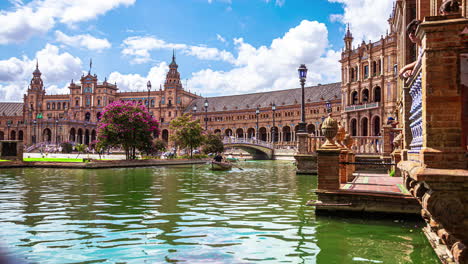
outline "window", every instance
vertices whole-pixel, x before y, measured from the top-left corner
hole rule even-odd
[[[86,96],[86,100],[85,103],[86,101],[86,106],[90,106],[91,105],[91,101],[90,96]]]
[[[168,117],[171,117],[171,112],[169,110],[168,114]]]
[[[60,110],[61,106],[61,104],[59,103],[57,103],[57,109]]]
[[[75,98],[75,106],[79,106],[79,98]]]
[[[50,110],[50,103],[47,103],[46,107],[47,105],[47,110]]]
[[[365,65],[364,68],[364,79],[367,79],[369,76],[369,65]]]
[[[52,103],[52,109],[55,110],[55,103]]]
[[[151,107],[154,107],[155,103],[155,101],[153,98],[151,101]]]
[[[63,104],[63,109],[66,109],[66,105],[67,105],[65,101]]]

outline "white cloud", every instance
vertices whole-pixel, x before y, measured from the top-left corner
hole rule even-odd
[[[345,24],[349,23],[351,27],[351,31],[355,40],[355,43],[359,43],[363,40],[367,42],[369,40],[375,41],[379,39],[381,35],[385,34],[388,27],[388,23],[387,21],[391,13],[393,5],[393,1],[383,0],[327,0],[331,2],[339,3],[343,4],[344,10],[344,14],[335,14],[330,16],[330,21],[339,21]]]
[[[7,60],[0,60],[0,99],[8,101],[17,101],[22,100],[22,96],[26,91],[33,72],[36,66],[36,61],[38,61],[45,87],[48,94],[67,93],[66,85],[72,78],[77,79],[81,76],[81,60],[67,52],[61,53],[58,47],[48,43],[43,49],[37,52],[35,58],[30,59],[24,55],[21,59],[13,57]]]
[[[154,50],[169,49],[174,49],[180,51],[184,54],[196,57],[203,60],[213,60],[224,61],[234,63],[234,58],[232,54],[224,50],[219,50],[215,48],[210,48],[202,45],[194,46],[184,44],[168,43],[163,40],[150,36],[136,36],[127,38],[123,42],[123,47],[122,54],[128,56],[132,57],[132,63],[138,64],[141,63],[146,63],[152,60],[150,52]]]
[[[165,62],[161,62],[156,66],[152,67],[147,75],[143,76],[139,74],[124,74],[117,72],[112,72],[109,77],[109,82],[112,83],[116,82],[118,87],[122,91],[146,91],[146,85],[148,80],[150,80],[152,84],[152,90],[159,90],[159,85],[164,83],[166,74],[168,70],[168,64]]]
[[[241,38],[233,40],[239,54],[234,63],[235,67],[228,71],[217,71],[210,69],[206,69],[193,73],[189,81],[192,87],[206,95],[233,94],[274,90],[288,89],[300,86],[297,75],[297,69],[300,64],[306,64],[309,69],[308,84],[326,83],[339,81],[340,75],[340,67],[339,60],[342,53],[329,49],[328,41],[328,31],[324,24],[314,21],[304,20],[296,27],[289,30],[283,37],[274,39],[269,47],[263,46],[257,48],[247,43]]]
[[[57,41],[66,45],[79,48],[85,48],[91,50],[101,51],[104,49],[110,48],[111,47],[111,43],[106,39],[102,39],[96,38],[88,34],[84,35],[69,36],[60,31],[55,31],[56,41]]]
[[[93,19],[100,15],[104,14],[110,10],[122,5],[127,6],[134,4],[136,0],[108,0],[104,1],[88,0],[75,1],[63,0],[34,0],[25,5],[19,0],[12,0],[14,5],[14,9],[10,11],[0,10],[0,23],[3,27],[0,27],[0,44],[5,44],[16,43],[24,41],[35,35],[44,34],[54,27],[58,22],[71,26],[76,23]]]

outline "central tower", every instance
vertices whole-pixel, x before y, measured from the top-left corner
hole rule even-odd
[[[166,80],[164,86],[165,90],[170,89],[181,90],[183,89],[182,84],[180,80],[180,74],[178,71],[178,66],[175,60],[175,51],[173,51],[173,55],[171,64],[169,66],[169,70],[166,76]]]

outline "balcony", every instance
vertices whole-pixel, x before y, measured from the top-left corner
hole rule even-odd
[[[345,112],[357,111],[371,109],[377,108],[381,105],[380,104],[379,102],[375,102],[371,103],[367,103],[358,105],[353,105],[345,107]]]

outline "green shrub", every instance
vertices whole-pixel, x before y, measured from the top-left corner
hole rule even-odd
[[[69,142],[62,142],[61,145],[62,149],[62,153],[67,153],[67,154],[72,152],[73,150],[73,145]]]
[[[394,177],[395,175],[395,170],[391,170],[389,174],[389,176]]]

